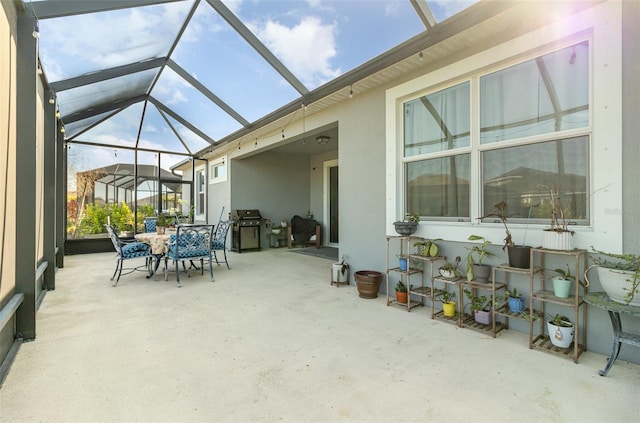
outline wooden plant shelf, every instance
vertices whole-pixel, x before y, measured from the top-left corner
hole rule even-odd
[[[583,344],[575,344],[575,340],[568,348],[561,348],[552,344],[549,336],[541,334],[536,337],[532,340],[531,348],[558,355],[564,356],[576,363],[578,363],[579,356],[586,350]]]

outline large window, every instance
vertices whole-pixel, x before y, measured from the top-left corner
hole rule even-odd
[[[590,223],[588,203],[590,133],[589,110],[589,43],[584,41],[487,74],[472,75],[464,82],[403,102],[403,140],[406,210],[420,214],[424,219],[466,221],[476,216],[470,200],[477,197],[482,206],[475,213],[489,214],[498,202],[507,201],[509,220],[528,219],[548,219],[550,212],[548,205],[549,189],[559,193],[567,216],[573,224],[585,225]]]

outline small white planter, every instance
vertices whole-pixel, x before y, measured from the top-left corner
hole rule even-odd
[[[568,327],[557,326],[547,321],[547,327],[551,343],[555,346],[562,348],[568,348],[571,344],[573,340],[574,334],[574,326]]]
[[[439,269],[439,272],[441,276],[448,279],[452,279],[456,277],[455,271],[451,270],[441,269]]]
[[[564,250],[566,251],[573,250],[573,232],[560,232],[545,230],[543,230],[542,239],[542,248],[556,250]]]
[[[343,274],[342,270],[343,264],[339,263],[334,263],[332,266],[332,282],[345,283],[348,281],[349,270],[348,265],[345,265],[345,269]]]

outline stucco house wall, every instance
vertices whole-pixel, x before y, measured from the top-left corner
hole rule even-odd
[[[594,187],[610,184],[593,203],[594,226],[585,229],[578,235],[578,247],[587,248],[594,243],[600,243],[604,249],[638,253],[639,226],[638,197],[632,191],[638,180],[638,122],[637,115],[639,96],[635,81],[638,77],[638,46],[632,40],[640,39],[640,31],[634,23],[638,21],[640,7],[637,2],[603,2],[584,12],[537,31],[519,36],[502,34],[503,38],[487,44],[483,51],[433,64],[420,71],[402,77],[309,116],[305,128],[312,130],[335,121],[339,124],[340,214],[340,256],[344,255],[353,270],[367,269],[385,272],[386,266],[385,236],[394,234],[392,223],[403,215],[400,159],[396,128],[398,99],[407,94],[477,70],[533,50],[567,42],[577,35],[587,34],[593,45],[593,71],[594,77],[592,111],[594,129],[592,183]],[[502,240],[504,230],[498,224],[477,228],[470,223],[437,225],[422,221],[418,236],[443,237],[442,253],[449,256],[466,255],[466,238],[472,230],[495,240]],[[611,326],[606,312],[589,306],[587,325],[588,350],[609,354],[611,346]],[[640,362],[639,358],[632,349],[623,347],[620,358]],[[527,325],[515,322],[510,329],[528,331]],[[639,321],[624,317],[623,324],[637,327]],[[312,197],[316,198],[319,185],[317,181],[311,184]],[[293,124],[287,133],[301,131],[301,125]],[[232,172],[232,178],[246,176],[248,169],[241,173]],[[491,264],[503,262],[506,258],[500,254]],[[524,227],[515,229],[514,236],[522,235]],[[601,289],[597,280],[590,291]],[[231,191],[231,203],[237,202]],[[310,195],[301,192],[302,199]]]

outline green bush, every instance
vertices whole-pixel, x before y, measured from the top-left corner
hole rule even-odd
[[[104,206],[99,204],[89,204],[86,208],[84,217],[81,223],[81,234],[97,234],[106,232],[104,226],[108,221],[110,216],[110,223],[117,232],[133,230],[133,214],[127,205],[123,201],[119,204],[112,204]]]

